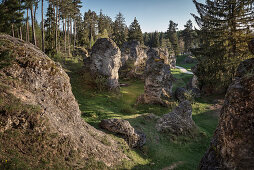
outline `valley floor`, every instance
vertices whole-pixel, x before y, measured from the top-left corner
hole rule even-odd
[[[218,111],[219,107],[217,97],[204,97],[197,100],[192,104],[193,108],[193,118],[200,131],[194,136],[190,136],[186,137],[182,136],[178,137],[173,135],[165,134],[161,134],[156,131],[155,126],[156,121],[148,116],[151,113],[158,116],[168,113],[177,103],[172,101],[172,108],[167,108],[156,105],[136,105],[136,100],[139,95],[143,93],[144,89],[144,82],[140,81],[119,81],[127,85],[123,87],[122,86],[119,94],[114,94],[106,92],[99,92],[86,82],[87,75],[82,71],[82,61],[77,59],[67,59],[63,61],[59,58],[55,58],[55,60],[60,61],[64,66],[71,79],[72,89],[75,96],[78,101],[82,116],[86,122],[99,129],[98,123],[103,119],[110,118],[118,118],[127,120],[136,128],[143,131],[147,137],[147,142],[142,148],[132,149],[126,149],[126,153],[131,161],[125,162],[121,168],[130,169],[189,169],[187,170],[196,169],[201,159],[209,145],[212,136],[218,121]],[[174,90],[178,87],[183,87],[191,79],[192,75],[183,73],[178,69],[170,70],[176,79],[173,89]]]

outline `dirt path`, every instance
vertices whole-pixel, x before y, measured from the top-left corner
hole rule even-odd
[[[175,67],[179,69],[180,69],[181,72],[184,73],[193,75],[193,73],[189,71],[182,67],[178,66]]]

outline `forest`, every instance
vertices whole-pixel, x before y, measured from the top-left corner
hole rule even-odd
[[[203,170],[220,169],[254,169],[254,36],[254,0],[191,0],[195,8],[181,29],[178,23],[168,15],[168,30],[147,32],[141,31],[143,27],[138,17],[132,18],[132,22],[127,25],[126,18],[121,11],[113,18],[104,12],[103,5],[101,10],[87,9],[85,1],[76,0],[0,0],[0,169],[145,169],[172,170],[199,169]]]

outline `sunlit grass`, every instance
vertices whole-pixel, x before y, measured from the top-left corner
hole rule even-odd
[[[198,127],[199,128],[199,132],[196,136],[178,137],[168,134],[161,134],[156,131],[155,127],[156,121],[152,119],[148,119],[145,115],[152,113],[158,116],[171,112],[171,108],[168,108],[157,105],[136,105],[136,100],[144,91],[144,81],[120,81],[120,82],[128,85],[120,88],[120,93],[99,92],[94,90],[93,87],[89,86],[86,81],[86,75],[82,73],[82,63],[69,61],[65,62],[65,66],[71,79],[72,89],[77,100],[83,117],[85,121],[97,128],[99,128],[98,124],[102,119],[113,118],[126,119],[137,129],[142,131],[146,134],[147,140],[146,144],[144,147],[137,149],[124,148],[125,153],[130,159],[130,161],[123,162],[120,168],[154,170],[164,168],[176,163],[178,165],[176,169],[187,170],[197,169],[200,160],[209,145],[210,139],[217,125],[217,118],[210,109],[213,101],[203,98],[193,103],[193,119]],[[192,76],[187,74],[181,73],[179,69],[173,69],[171,72],[177,80],[173,84],[174,88],[186,86]],[[114,137],[116,140],[123,141],[123,140],[115,136]]]

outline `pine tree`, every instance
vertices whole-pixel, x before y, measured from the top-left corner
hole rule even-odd
[[[52,2],[49,2],[49,4],[46,15],[47,19],[45,21],[45,29],[46,27],[45,36],[45,41],[46,39],[45,48],[45,52],[48,54],[53,54],[51,55],[55,54],[56,51],[54,50],[55,44],[54,46],[55,41],[54,43],[55,37],[55,29],[56,23],[55,25],[56,20],[55,19],[54,10]]]
[[[5,0],[1,2],[0,7],[0,32],[4,32],[13,35],[11,36],[15,36],[15,28],[19,28],[22,23],[23,19],[23,12],[20,11],[24,8],[22,7],[19,1],[20,0]],[[11,33],[10,31],[11,29]]]
[[[177,28],[178,24],[175,23],[171,20],[170,19],[169,26],[169,27],[167,31],[167,36],[171,43],[173,47],[175,54],[178,55],[179,53],[178,43]]]
[[[127,37],[127,35],[128,29],[125,23],[125,19],[121,13],[117,14],[115,21],[113,25],[113,40],[115,41],[118,46],[121,46],[125,41],[126,43]]]
[[[211,0],[207,0],[205,4],[200,3],[195,0],[193,0],[199,14],[199,16],[193,15],[201,30],[197,32],[201,42],[200,47],[192,51],[198,59],[197,75],[201,84],[204,88],[208,88],[212,90],[221,89],[226,89],[234,76],[235,70],[241,61],[250,57],[251,55],[247,53],[247,43],[251,36],[252,31],[250,28],[253,23],[253,1],[223,0],[225,1]]]
[[[136,18],[137,17],[135,17],[133,22],[131,24],[129,28],[129,32],[128,37],[129,40],[135,40],[141,42],[139,43],[143,43],[143,35],[139,24]]]
[[[96,36],[98,21],[98,17],[96,13],[96,12],[89,10],[89,11],[85,13],[84,18],[84,24],[85,30],[83,31],[89,32],[89,48],[92,48],[93,43]]]

